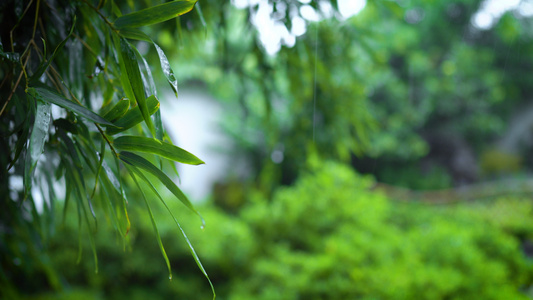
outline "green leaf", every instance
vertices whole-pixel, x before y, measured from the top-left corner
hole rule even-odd
[[[143,121],[143,116],[142,116],[138,106],[136,106],[128,111],[124,116],[116,121],[114,127],[108,127],[106,132],[111,135],[117,134],[130,128],[138,124]],[[154,114],[159,108],[160,104],[156,97],[153,95],[146,99],[147,108],[150,115]]]
[[[167,58],[165,54],[161,48],[154,42],[153,43],[157,51],[160,61],[161,67],[166,78],[173,90],[177,98],[178,94],[178,83],[173,71]]]
[[[61,139],[64,143],[67,149],[70,156],[76,167],[76,168],[81,169],[83,168],[82,164],[75,146],[73,142],[67,135],[63,130],[59,129],[58,131],[57,129],[57,133]]]
[[[15,148],[15,154],[13,159],[10,163],[7,169],[8,171],[11,169],[18,159],[23,149],[26,144],[30,130],[29,125],[29,118],[28,118],[24,121],[24,125],[22,129],[22,133],[18,139]]]
[[[125,38],[136,40],[144,41],[150,43],[152,43],[152,39],[146,34],[140,30],[135,28],[124,28],[119,31],[119,35]]]
[[[72,171],[75,176],[77,185],[76,190],[87,199],[87,202],[91,212],[91,213],[96,225],[97,224],[97,220],[95,212],[92,203],[91,199],[87,195],[84,177],[81,167],[81,162],[79,159],[78,153],[74,144],[71,139],[64,134],[62,138],[66,146],[63,146],[65,153],[69,153],[76,167],[74,167]],[[91,165],[86,156],[82,155],[90,167]],[[81,147],[77,147],[81,151]]]
[[[160,250],[165,260],[169,273],[169,279],[171,280],[172,278],[171,265],[163,245],[152,211],[144,193],[134,174],[134,173],[133,169],[137,169],[135,167],[131,166],[126,166],[130,174],[138,188],[143,198],[149,214],[154,231],[156,235],[157,241],[160,248]]]
[[[111,122],[113,122],[125,115],[128,110],[130,106],[130,102],[128,98],[124,98],[120,100],[108,111],[108,112],[103,115],[103,118]]]
[[[97,114],[82,106],[69,100],[47,87],[29,87],[26,92],[36,98],[62,107],[78,114],[96,123],[104,124],[110,126],[116,126],[112,123],[111,123]]]
[[[126,39],[122,38],[120,40],[121,54],[122,58],[133,93],[137,104],[140,109],[142,115],[149,129],[153,136],[155,136],[155,128],[152,121],[147,107],[145,94],[144,87],[139,67],[135,53],[132,47]]]
[[[104,162],[105,152],[106,146],[105,148],[106,143],[104,139],[102,139],[101,144],[100,153],[99,151],[100,158],[95,176],[95,185],[90,197],[91,198],[93,198],[97,188],[98,184],[99,177],[103,162]]]
[[[94,262],[95,266],[95,273],[98,273],[98,260],[94,238],[94,231],[91,230],[90,222],[88,217],[87,212],[82,199],[86,197],[86,193],[83,178],[80,178],[77,173],[67,168],[67,173],[70,178],[74,179],[75,189],[74,187],[75,194],[77,201],[78,216],[79,236],[79,250],[77,263],[79,263],[81,259],[81,242],[82,215],[84,220],[87,225],[89,240],[93,255]]]
[[[146,74],[145,76],[142,72],[143,80],[147,81],[146,85],[150,87],[151,94],[157,97],[157,92],[155,82],[152,75],[149,64],[146,60],[140,53],[137,49],[135,49],[137,54],[142,60]],[[164,130],[161,115],[161,111],[157,110],[154,115],[155,137],[159,140],[163,140]]]
[[[61,129],[67,132],[69,132],[73,134],[78,134],[78,129],[76,125],[70,121],[64,118],[58,118],[60,119],[56,119],[53,121],[53,125],[59,129]]]
[[[31,84],[37,81],[38,81],[42,74],[43,74],[60,51],[71,36],[73,32],[75,26],[76,20],[76,15],[74,15],[74,18],[73,23],[69,32],[67,36],[55,49],[50,58],[47,59],[45,63],[41,64],[37,70],[34,73],[30,79]]]
[[[27,197],[31,190],[32,180],[36,165],[41,154],[43,153],[45,141],[48,135],[51,116],[51,105],[47,102],[37,101],[37,107],[32,131],[30,137],[26,154],[26,158],[24,176],[24,187],[25,197]]]
[[[160,200],[174,220],[177,226],[181,232],[183,236],[196,263],[199,268],[207,279],[211,287],[213,295],[213,299],[215,299],[216,295],[213,284],[211,283],[210,279],[193,247],[185,232],[172,212],[172,211],[168,206],[157,190],[154,186],[141,171],[134,167],[130,167],[135,173],[138,176],[149,186],[152,191]]]
[[[184,14],[191,11],[197,1],[185,0],[178,0],[158,5],[128,14],[122,16],[116,19],[114,25],[118,30],[126,27],[137,27],[160,23]]]
[[[195,165],[205,164],[204,162],[189,152],[181,148],[165,142],[162,142],[156,139],[138,136],[122,136],[115,139],[113,143],[115,148],[122,150],[142,152],[155,154],[181,163]]]
[[[202,222],[202,226],[204,226],[205,222],[203,218],[199,213],[193,206],[189,200],[186,196],[168,176],[156,167],[150,162],[144,158],[131,152],[123,151],[119,153],[120,159],[124,162],[128,164],[142,169],[150,173],[159,179],[161,183],[163,183],[183,204],[194,212],[200,217]]]
[[[206,22],[204,18],[200,4],[201,3],[197,3],[196,7],[196,11],[198,15],[203,28],[204,28],[205,35],[207,38],[207,27]]]

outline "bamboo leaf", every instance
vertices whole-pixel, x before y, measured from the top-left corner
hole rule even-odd
[[[130,102],[128,98],[124,98],[120,100],[110,109],[110,110],[103,115],[103,118],[111,122],[113,122],[125,115],[128,110],[130,106]]]
[[[32,131],[30,137],[26,154],[26,158],[24,176],[24,185],[25,197],[27,197],[31,190],[32,180],[35,169],[40,156],[44,150],[44,144],[47,137],[50,123],[51,113],[51,105],[47,102],[37,101],[37,107]]]
[[[135,169],[135,167],[131,166],[126,166],[130,174],[138,188],[141,192],[142,197],[148,210],[151,221],[157,240],[159,246],[162,254],[165,260],[169,273],[169,279],[171,280],[172,278],[171,265],[163,245],[162,242],[154,217],[150,206],[143,191],[134,174],[135,172],[131,169]]]
[[[189,152],[181,148],[165,142],[162,142],[156,139],[138,136],[122,136],[115,139],[113,143],[115,147],[121,150],[142,152],[155,154],[181,163],[195,165],[205,164],[204,162]]]
[[[93,255],[95,266],[95,273],[98,273],[98,260],[94,238],[94,233],[91,229],[90,223],[85,206],[84,206],[83,202],[84,194],[86,196],[85,188],[82,179],[78,177],[76,172],[72,172],[72,170],[67,169],[67,172],[70,177],[74,179],[74,184],[78,187],[74,188],[76,192],[78,214],[79,238],[79,249],[77,263],[81,262],[82,246],[81,234],[82,224],[82,216],[87,225],[89,240]]]
[[[114,123],[114,127],[108,127],[106,131],[108,134],[113,135],[124,131],[138,124],[143,121],[143,116],[142,116],[138,106],[130,109],[124,116],[120,118]],[[150,115],[154,114],[159,108],[160,104],[156,97],[153,95],[146,99],[147,108]]]
[[[136,58],[135,53],[132,47],[126,39],[120,38],[121,55],[134,96],[143,117],[149,129],[153,136],[155,136],[155,129],[148,110],[146,102],[146,98],[144,88],[140,71],[138,63]]]
[[[124,57],[120,51],[121,49],[121,42],[122,38],[120,36],[113,32],[112,36],[113,40],[114,48],[110,49],[115,55],[119,63],[120,70],[119,74],[120,81],[124,92],[127,98],[128,98],[132,101],[136,102],[135,97],[128,75],[124,59]]]
[[[75,165],[77,169],[83,169],[83,167],[77,151],[75,146],[73,142],[67,135],[63,130],[60,129],[56,132],[64,143]]]
[[[95,113],[84,107],[65,98],[49,88],[44,86],[42,87],[29,87],[26,92],[38,99],[60,106],[66,109],[76,113],[94,122],[110,126],[115,126],[114,124],[108,121]]]
[[[160,61],[161,67],[166,78],[173,90],[177,98],[178,94],[178,83],[173,71],[167,58],[165,54],[161,48],[154,42],[153,43],[157,51]]]
[[[121,16],[114,21],[114,26],[119,29],[127,27],[137,27],[160,23],[184,14],[191,11],[197,1],[187,0],[178,0],[158,5],[135,12]]]
[[[102,189],[100,189],[101,198],[105,200],[111,213],[113,222],[124,242],[125,233],[124,233],[120,224],[118,215],[115,206],[114,199],[116,198],[116,194],[111,186],[109,179],[103,174],[98,178],[101,182]]]
[[[100,160],[98,164],[97,170],[95,176],[95,185],[90,197],[91,198],[93,198],[97,188],[98,184],[99,177],[103,162],[104,162],[105,152],[106,147],[105,146],[105,140],[102,139],[100,153],[99,152],[100,158]]]
[[[207,35],[207,27],[206,22],[205,20],[202,12],[200,3],[197,3],[196,7],[196,11],[199,17],[201,23],[204,29],[205,35],[206,37]]]
[[[53,121],[53,125],[59,129],[61,129],[67,132],[69,132],[73,134],[77,134],[78,132],[77,126],[68,120],[64,118],[58,118],[60,119],[56,119]]]
[[[152,39],[150,37],[140,30],[135,28],[124,28],[119,31],[119,35],[125,38],[143,41],[150,43],[152,43]]]
[[[135,173],[138,176],[148,185],[153,192],[160,200],[174,220],[176,224],[183,236],[196,263],[199,268],[207,279],[211,287],[213,295],[213,300],[217,297],[213,285],[211,281],[192,245],[186,234],[171,210],[166,203],[152,183],[148,179],[141,171],[134,167],[130,167]]]
[[[141,59],[143,63],[146,72],[146,76],[143,75],[143,80],[146,81],[146,86],[149,86],[151,94],[157,97],[157,92],[155,82],[152,75],[149,64],[146,60],[140,53],[137,49],[135,49],[137,54]],[[164,130],[161,115],[161,111],[157,110],[154,115],[155,137],[159,140],[163,140]],[[162,168],[162,163],[160,160],[160,164]]]
[[[73,32],[75,26],[76,20],[76,15],[74,15],[74,18],[73,23],[67,36],[55,49],[50,58],[48,58],[46,62],[39,66],[39,67],[35,72],[30,79],[30,82],[33,83],[37,81],[42,75],[50,65],[60,51],[71,36]],[[44,44],[44,39],[43,42]],[[46,57],[46,52],[45,55]]]
[[[76,169],[75,167],[72,173],[74,177],[76,180],[75,181],[77,185],[76,189],[80,194],[80,198],[86,198],[89,208],[94,220],[96,227],[97,225],[97,220],[95,212],[92,203],[91,199],[88,197],[86,189],[84,177],[82,171],[81,173],[81,168],[77,167]]]
[[[18,139],[15,148],[15,154],[13,159],[10,163],[7,169],[8,171],[11,169],[18,159],[20,155],[26,144],[30,130],[29,125],[29,118],[28,118],[24,121],[24,125],[22,129],[22,133]]]
[[[186,196],[168,176],[156,167],[150,162],[144,158],[131,152],[123,151],[119,153],[120,159],[124,162],[128,164],[142,169],[150,173],[159,179],[159,181],[165,185],[183,204],[197,214],[200,218],[202,222],[202,226],[204,226],[205,222],[203,218],[200,214],[194,207]]]
[[[119,191],[122,197],[122,200],[123,208],[127,223],[127,226],[126,235],[128,234],[131,226],[127,210],[127,205],[128,203],[125,192],[122,185],[121,176],[118,176],[118,179],[115,178],[119,185],[120,191]],[[118,173],[120,172],[120,165],[119,160],[115,154],[112,159],[114,159],[116,168]],[[104,167],[106,167],[106,171],[109,170],[109,169],[105,163],[104,161]],[[115,175],[111,172],[110,172],[113,176]]]

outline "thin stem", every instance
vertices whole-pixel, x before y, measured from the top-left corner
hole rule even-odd
[[[51,66],[50,70],[51,69],[59,78],[59,79],[63,85],[67,89],[70,94],[70,95],[78,104],[82,105],[81,101],[75,96],[65,83],[62,78],[60,74]],[[97,128],[101,134],[102,136],[106,141],[115,156],[118,158],[118,155],[116,151],[112,145],[111,141],[108,139],[103,130],[97,123],[93,123]]]
[[[0,111],[0,116],[2,115],[7,106],[16,90],[19,85],[23,74],[25,74],[26,76],[25,67],[29,59],[30,55],[28,55],[25,62],[22,67],[22,71],[21,71],[17,80],[11,92],[3,106],[1,110]]]
[[[34,22],[32,37],[32,41],[34,39],[36,31],[38,21],[39,13],[40,4],[40,0],[37,0],[36,10]]]
[[[31,0],[25,9],[21,16],[17,22],[17,24],[11,29],[10,33],[11,51],[14,52],[15,52],[14,48],[13,35],[14,30],[17,28],[20,22],[24,17],[26,13],[29,9],[31,6],[33,2],[33,0]]]
[[[100,126],[96,123],[94,123],[101,134],[102,136],[106,141],[113,153],[117,158],[119,157],[118,154],[112,145],[111,141],[109,140],[105,134]]]
[[[95,11],[104,21],[110,28],[116,32],[118,32],[118,30],[114,27],[113,23],[110,22],[100,11],[97,7],[95,7],[86,0],[82,0],[82,1]]]
[[[3,106],[0,112],[0,116],[2,115],[4,111],[7,106],[7,105],[11,99],[15,91],[19,84],[23,74],[23,71],[21,71],[13,89],[12,90],[9,96]]]

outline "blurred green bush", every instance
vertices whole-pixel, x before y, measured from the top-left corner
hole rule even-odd
[[[525,257],[520,248],[520,239],[533,238],[533,203],[528,199],[501,198],[495,201],[454,206],[424,206],[420,204],[395,202],[372,189],[374,179],[354,173],[350,167],[332,163],[323,163],[313,171],[301,176],[293,186],[279,188],[270,200],[253,191],[240,212],[229,214],[209,203],[200,208],[208,224],[202,232],[193,215],[185,211],[179,216],[215,286],[219,299],[528,299],[526,292],[533,284],[532,260]],[[174,271],[173,281],[167,279],[166,269],[148,219],[140,216],[142,210],[132,207],[131,217],[136,220],[129,235],[131,247],[127,246],[125,255],[119,238],[113,237],[111,231],[101,230],[98,234],[100,274],[94,275],[91,258],[83,257],[79,266],[73,266],[78,255],[77,224],[67,222],[52,246],[52,261],[61,271],[67,292],[87,290],[87,299],[211,299],[209,286],[192,260],[184,242],[177,233],[171,219],[163,212],[157,213],[159,229]],[[65,295],[38,297],[29,299],[63,299]],[[89,244],[82,241],[85,253],[90,253]]]

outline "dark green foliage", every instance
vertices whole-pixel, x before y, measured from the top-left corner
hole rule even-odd
[[[203,231],[194,225],[189,230],[220,297],[226,299],[527,299],[526,290],[533,286],[533,266],[520,250],[520,239],[533,238],[533,205],[529,199],[501,198],[494,202],[481,202],[453,207],[424,206],[413,203],[397,203],[378,192],[372,191],[373,178],[356,174],[348,167],[333,163],[324,163],[296,181],[294,186],[279,189],[270,200],[252,192],[245,206],[238,215],[229,215],[211,206],[201,206],[206,218],[218,225],[208,227]],[[134,209],[131,213],[136,222],[130,234],[131,247],[125,257],[110,232],[97,236],[102,269],[96,277],[91,272],[91,265],[86,260],[77,268],[64,270],[64,275],[73,287],[99,291],[104,298],[123,299],[142,299],[148,295],[157,298],[209,298],[209,286],[195,275],[197,270],[189,259],[187,247],[177,237],[171,219],[159,209],[154,210],[159,230],[174,268],[179,270],[172,286],[159,279],[165,271],[156,246],[152,242],[151,225],[149,219],[136,216],[144,210]],[[63,231],[63,239],[54,244],[54,249],[62,249],[51,257],[55,264],[63,264],[77,254],[75,223],[70,223]],[[180,214],[184,228],[194,222],[193,214]]]
[[[129,206],[138,204],[144,188],[136,182],[138,177],[157,193],[156,189],[141,169],[156,175],[154,182],[162,181],[187,208],[197,211],[167,174],[166,169],[170,164],[174,169],[174,161],[191,164],[204,163],[198,157],[162,139],[166,134],[161,122],[160,107],[150,66],[138,50],[138,37],[147,36],[138,27],[161,23],[191,11],[197,1],[176,0],[161,5],[156,1],[144,1],[140,8],[130,1],[91,1],[6,0],[0,4],[0,96],[0,134],[2,138],[0,153],[0,298],[10,298],[19,290],[32,290],[38,283],[28,282],[34,275],[45,274],[45,286],[58,290],[64,282],[57,275],[48,255],[56,235],[57,224],[73,218],[77,226],[77,237],[72,237],[80,246],[76,256],[67,266],[82,261],[82,243],[88,242],[92,251],[94,273],[98,273],[97,237],[103,219],[110,222],[125,246],[131,225],[128,213]],[[173,74],[163,50],[149,38],[142,38],[149,46],[154,45],[165,76],[172,80]],[[169,271],[170,265],[154,221],[153,229]],[[196,262],[206,277],[206,273],[188,240],[186,241]],[[142,190],[128,202],[126,196],[137,188]],[[144,157],[124,152],[119,155],[118,150],[126,150],[143,153]],[[143,197],[150,217],[151,213],[150,199]],[[58,218],[58,203],[63,209],[63,219]],[[185,233],[176,221],[178,233],[186,237]],[[134,181],[123,180],[129,172]],[[129,135],[121,137],[116,135],[127,130]],[[159,167],[152,164],[149,160],[157,160]],[[147,147],[139,148],[140,141]]]

